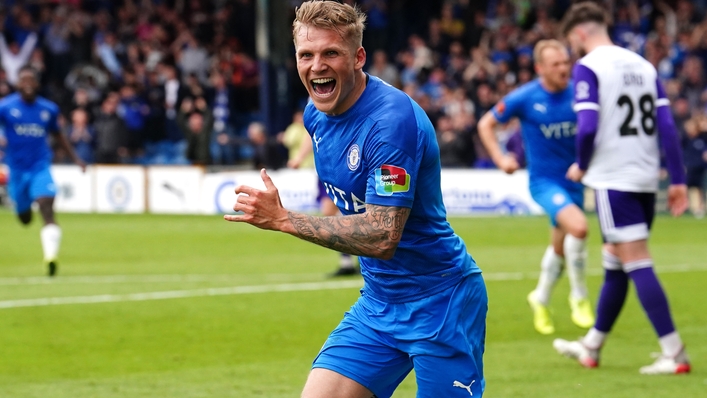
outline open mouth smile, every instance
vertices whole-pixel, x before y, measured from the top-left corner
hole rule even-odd
[[[317,78],[319,79],[314,79],[310,81],[313,91],[317,96],[322,97],[328,97],[332,95],[336,86],[336,80],[332,78]]]

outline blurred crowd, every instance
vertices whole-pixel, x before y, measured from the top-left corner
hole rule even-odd
[[[255,0],[3,0],[0,13],[0,97],[12,92],[19,66],[29,63],[42,73],[43,95],[61,105],[63,130],[86,162],[115,163],[228,165],[247,164],[279,167],[287,164],[287,151],[277,131],[268,132],[259,118],[259,67],[255,54]],[[476,121],[507,93],[534,78],[532,48],[538,40],[557,37],[558,22],[572,0],[362,0],[345,2],[356,3],[369,15],[363,41],[369,58],[364,70],[404,90],[425,109],[438,131],[443,167],[494,167],[476,134]],[[707,75],[707,0],[625,0],[604,2],[615,20],[610,33],[616,43],[639,53],[655,65],[665,85],[684,144],[686,166],[704,170],[707,164]],[[523,149],[516,122],[510,122],[499,131],[502,142],[522,159]],[[306,92],[297,78],[293,57],[290,67],[293,116],[306,104]],[[288,0],[292,12],[301,0]],[[57,153],[56,162],[66,161],[64,154]],[[293,124],[302,123],[295,115]]]

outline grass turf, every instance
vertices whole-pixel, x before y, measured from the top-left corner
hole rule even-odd
[[[140,293],[202,291],[211,288],[277,285],[327,281],[325,274],[335,268],[337,254],[283,234],[223,222],[220,217],[200,216],[60,214],[58,218],[64,232],[59,275],[54,281],[44,277],[38,223],[22,229],[8,211],[0,211],[0,307],[40,298],[113,297],[116,302],[84,304],[39,305],[37,300],[19,308],[0,308],[0,397],[24,398],[37,397],[190,397],[298,397],[312,360],[327,335],[358,296],[357,288],[200,296],[159,300],[123,301]],[[658,217],[650,244],[661,280],[667,291],[676,323],[693,359],[693,374],[683,377],[649,377],[638,375],[637,368],[650,362],[649,352],[658,351],[657,340],[635,297],[634,289],[604,351],[600,369],[586,370],[555,354],[551,346],[552,337],[538,335],[533,329],[524,296],[534,287],[538,264],[550,235],[545,217],[522,218],[452,218],[452,223],[485,273],[490,300],[485,368],[487,384],[486,397],[568,397],[707,396],[707,372],[703,360],[707,355],[707,321],[702,290],[707,283],[707,223],[689,218]],[[558,337],[575,338],[584,332],[571,324],[566,299],[568,292],[566,278],[560,282],[552,298]],[[595,301],[601,281],[600,244],[596,218],[591,220],[589,285]],[[414,374],[399,387],[394,398],[415,397]]]

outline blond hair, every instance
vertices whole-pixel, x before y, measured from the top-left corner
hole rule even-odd
[[[362,12],[358,6],[352,6],[333,1],[321,0],[313,0],[305,2],[295,10],[295,19],[293,22],[293,35],[296,44],[296,35],[303,26],[312,26],[317,28],[337,31],[344,40],[348,42],[353,46],[357,48],[362,46],[363,32],[365,28],[366,15]]]
[[[554,39],[549,39],[545,40],[541,40],[537,42],[534,48],[533,52],[533,56],[535,64],[541,64],[543,60],[542,57],[544,50],[548,48],[554,48],[560,51],[567,51],[566,47],[559,41]]]

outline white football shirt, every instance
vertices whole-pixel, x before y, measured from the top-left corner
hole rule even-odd
[[[657,107],[669,105],[669,101],[657,89],[657,70],[646,60],[632,51],[616,46],[602,46],[595,49],[578,61],[578,70],[583,73],[575,74],[575,111],[594,110],[598,111],[598,128],[594,143],[594,149],[592,157],[582,182],[586,185],[595,189],[609,189],[634,192],[654,192],[658,189],[660,160],[656,114]]]

